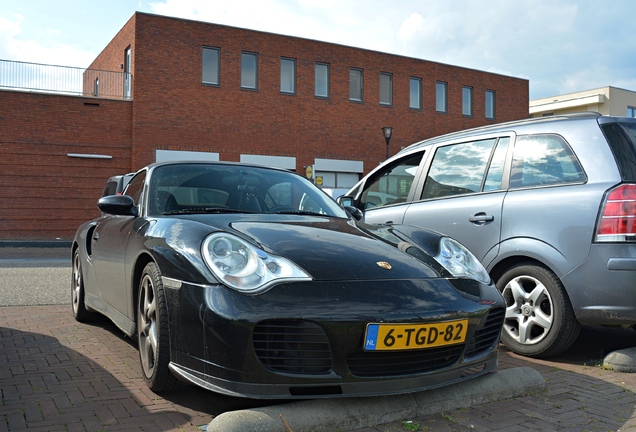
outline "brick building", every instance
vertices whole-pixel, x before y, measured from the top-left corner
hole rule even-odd
[[[73,96],[0,89],[0,197],[1,201],[0,240],[69,240],[80,222],[99,214],[95,205],[106,179],[111,175],[133,171],[157,160],[188,158],[265,163],[303,172],[306,165],[312,165],[327,187],[348,187],[385,158],[386,147],[381,127],[392,126],[394,130],[389,149],[391,154],[412,142],[451,131],[528,117],[528,80],[417,59],[305,39],[136,12],[86,71],[121,71],[125,78],[119,99],[101,97],[100,75],[93,72],[83,95]]]

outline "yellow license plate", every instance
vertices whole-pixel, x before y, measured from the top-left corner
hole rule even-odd
[[[468,319],[459,320],[435,323],[423,324],[390,324],[368,323],[366,331],[364,349],[367,351],[382,350],[405,350],[429,348],[462,343],[465,341],[468,327]]]

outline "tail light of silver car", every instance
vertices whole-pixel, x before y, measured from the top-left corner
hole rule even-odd
[[[596,242],[636,242],[636,184],[621,184],[607,192],[599,217],[595,239]]]

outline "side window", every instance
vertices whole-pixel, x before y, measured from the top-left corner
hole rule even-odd
[[[444,146],[437,149],[425,182],[421,198],[426,199],[480,192],[486,171],[496,139],[489,139]]]
[[[293,198],[291,184],[290,182],[286,182],[282,183],[279,183],[269,188],[267,192],[264,197],[265,202],[270,209],[281,206],[293,206]]]
[[[143,171],[135,176],[130,182],[127,187],[125,191],[127,195],[132,197],[136,206],[138,206],[140,202],[146,175],[146,171]]]
[[[503,170],[507,152],[509,147],[510,141],[510,137],[504,137],[499,139],[489,167],[487,175],[484,184],[483,191],[489,191],[500,190],[503,176]]]
[[[578,160],[564,139],[557,135],[545,134],[547,135],[529,135],[516,137],[511,170],[510,183],[510,189],[585,182],[586,177]]]
[[[396,203],[405,202],[407,198],[415,177],[416,172],[424,154],[424,151],[407,157],[390,166],[370,183],[362,194],[360,205],[364,209],[383,206]]]

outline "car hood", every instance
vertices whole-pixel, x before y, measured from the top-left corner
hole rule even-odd
[[[262,221],[234,222],[230,224],[231,228],[251,238],[262,246],[266,251],[286,257],[300,266],[316,280],[330,281],[337,280],[361,280],[408,279],[441,276],[435,269],[437,263],[427,255],[428,262],[418,259],[398,249],[397,245],[406,243],[388,233],[389,227],[369,226],[364,228],[344,219],[326,218],[310,218],[310,221],[284,221],[266,222]],[[382,229],[382,235],[378,232]]]

